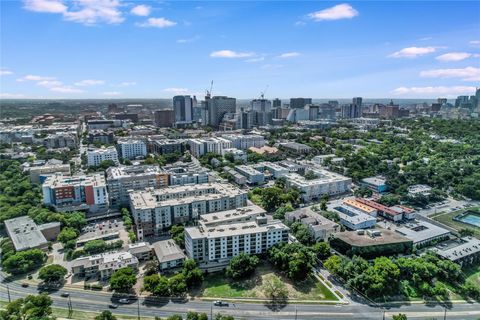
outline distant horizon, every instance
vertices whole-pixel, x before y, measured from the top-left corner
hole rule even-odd
[[[266,91],[266,96],[342,96],[347,98],[357,96],[380,97],[367,99],[435,99],[442,96],[452,100],[459,95],[473,95],[480,82],[480,2],[476,1],[383,1],[355,1],[349,2],[321,1],[174,1],[126,0],[104,1],[24,0],[20,1],[0,1],[0,18],[2,22],[2,36],[0,40],[0,99],[161,99],[157,95],[191,94],[201,98],[213,83],[213,95],[255,97]]]

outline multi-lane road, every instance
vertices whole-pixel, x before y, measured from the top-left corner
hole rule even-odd
[[[283,306],[273,307],[261,303],[247,302],[230,303],[228,307],[221,307],[213,306],[211,302],[196,299],[183,301],[151,300],[141,297],[138,301],[134,301],[130,304],[120,304],[117,309],[112,310],[114,313],[133,316],[137,315],[154,317],[155,316],[165,317],[174,314],[185,314],[189,311],[205,312],[209,315],[219,313],[245,319],[273,319],[277,320],[288,319],[383,319],[385,314],[385,319],[391,319],[392,315],[400,313],[406,313],[408,318],[423,319],[444,319],[445,313],[447,319],[480,319],[480,304],[474,303],[455,303],[445,307],[436,303],[430,305],[420,304],[405,304],[381,308],[364,304],[354,303],[347,305],[289,304]],[[109,309],[108,305],[115,301],[109,293],[102,292],[86,291],[79,289],[64,288],[49,294],[53,300],[54,307],[67,309],[69,298],[74,310],[89,312],[98,312]],[[8,302],[9,295],[12,300],[31,294],[38,294],[38,287],[30,285],[24,289],[19,282],[5,282],[2,277],[0,292],[0,299]],[[71,296],[67,298],[59,296],[63,292],[68,292]]]

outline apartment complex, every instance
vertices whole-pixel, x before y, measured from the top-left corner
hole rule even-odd
[[[117,270],[122,268],[129,267],[135,270],[138,269],[139,260],[129,252],[109,252],[96,255],[78,258],[71,262],[72,273],[77,276],[82,277],[102,279],[107,279]]]
[[[304,208],[293,211],[286,214],[286,220],[291,223],[298,222],[304,225],[308,230],[313,239],[317,242],[322,241],[328,241],[328,240],[332,234],[340,231],[340,225],[324,217],[310,208]]]
[[[189,139],[188,143],[190,147],[190,152],[194,157],[199,157],[207,153],[223,154],[223,150],[232,148],[232,141],[228,139],[221,137],[211,137],[213,138],[197,139]]]
[[[117,166],[119,164],[118,155],[118,153],[115,147],[111,146],[106,148],[104,147],[100,148],[88,149],[87,152],[87,162],[88,166],[98,166],[104,161],[112,160]]]
[[[316,178],[308,180],[299,174],[295,173],[290,173],[286,174],[287,184],[288,187],[296,187],[302,192],[301,196],[304,201],[311,201],[319,198],[323,195],[336,195],[348,192],[350,189],[351,183],[351,179],[336,173],[321,169],[312,169],[313,173],[315,174]]]
[[[33,167],[29,169],[29,173],[31,182],[39,184],[43,183],[49,175],[61,173],[61,174],[70,175],[71,171],[69,164],[51,164],[53,165],[48,165]]]
[[[169,183],[169,174],[160,170],[158,166],[150,165],[144,165],[140,166],[127,166],[111,167],[106,170],[108,191],[109,193],[110,205],[116,207],[129,205],[129,193],[133,190],[143,190],[146,188],[153,188],[157,189],[167,187]]]
[[[265,146],[266,142],[264,137],[260,135],[253,134],[249,135],[243,135],[241,134],[237,135],[229,134],[227,135],[223,135],[222,138],[229,139],[232,143],[232,147],[235,148],[242,150],[245,150],[251,147],[261,148],[261,147]]]
[[[147,147],[145,142],[141,140],[135,139],[128,139],[126,140],[120,140],[116,143],[118,144],[119,156],[120,157],[124,159],[130,159],[130,160],[134,159],[138,157],[145,157],[147,154]]]
[[[185,246],[188,257],[194,259],[198,262],[200,268],[209,269],[222,268],[229,262],[231,258],[243,252],[249,254],[260,254],[264,253],[275,244],[288,242],[288,232],[289,228],[280,221],[276,220],[271,220],[262,214],[265,212],[261,208],[254,206],[233,210],[202,215],[198,222],[198,226],[185,228]]]
[[[49,176],[42,185],[43,199],[43,204],[52,206],[58,211],[64,211],[87,210],[91,212],[107,211],[109,203],[106,182],[103,174],[97,174],[77,176],[65,176],[60,174]]]
[[[236,188],[230,184],[210,183],[205,184],[182,186],[173,186],[162,189],[138,191],[130,193],[130,205],[136,226],[138,239],[143,239],[144,236],[158,235],[163,230],[173,224],[186,222],[197,219],[203,214],[227,210],[245,206],[247,203],[247,192]]]
[[[198,184],[207,183],[209,180],[209,171],[203,167],[198,163],[192,162],[178,162],[161,167],[169,176],[169,185],[175,185]]]

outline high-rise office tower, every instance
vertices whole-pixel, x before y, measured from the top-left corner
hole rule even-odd
[[[207,114],[208,120],[207,124],[214,127],[218,127],[223,118],[226,113],[236,113],[236,98],[231,98],[224,96],[215,96],[205,100],[204,108]]]
[[[355,105],[359,105],[358,106],[362,107],[362,99],[363,101],[362,97],[355,97],[352,99],[352,103]]]
[[[172,127],[174,123],[175,119],[174,110],[170,109],[166,109],[162,110],[158,110],[154,112],[154,122],[157,127]]]
[[[188,95],[184,96],[177,96],[173,97],[173,107],[175,115],[175,122],[178,123],[191,123],[192,121],[192,115],[193,111],[192,109],[193,99]]]
[[[280,108],[281,106],[282,101],[278,98],[275,98],[272,102],[272,107],[275,108]]]
[[[342,106],[342,118],[347,119],[356,118],[360,118],[362,115],[362,110],[360,105],[351,103],[353,104],[347,104]]]
[[[259,112],[270,112],[272,107],[272,103],[270,100],[264,99],[255,99],[251,101],[251,106],[252,110]]]
[[[443,105],[447,103],[447,98],[437,98],[437,103],[440,103],[438,104]]]
[[[312,99],[310,98],[291,98],[290,101],[290,108],[293,109],[304,108],[307,104],[311,104],[312,103]]]

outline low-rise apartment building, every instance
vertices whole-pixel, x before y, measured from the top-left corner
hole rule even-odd
[[[161,167],[169,176],[169,185],[176,185],[199,184],[208,183],[209,179],[209,170],[204,168],[200,164],[192,162],[178,162]]]
[[[183,251],[172,239],[155,242],[153,245],[153,249],[159,263],[159,270],[162,272],[169,270],[180,268],[185,260],[186,256]]]
[[[69,175],[71,174],[71,169],[69,164],[54,164],[52,165],[46,165],[33,167],[29,169],[30,179],[32,183],[41,184],[44,182],[49,175],[60,173],[62,174]]]
[[[213,153],[221,155],[223,154],[223,150],[232,148],[232,141],[222,137],[211,137],[213,138],[195,139],[189,139],[188,143],[190,147],[190,153],[197,158],[207,153]]]
[[[247,203],[247,192],[239,189],[229,184],[213,183],[182,186],[173,186],[162,189],[138,191],[130,193],[130,206],[136,227],[138,240],[146,236],[156,235],[173,224],[182,223],[198,219],[200,215],[208,213],[227,210],[245,206]]]
[[[84,257],[78,258],[72,261],[71,264],[72,273],[76,276],[81,277],[101,279],[104,280],[109,278],[116,270],[127,267],[137,270],[139,262],[137,258],[129,252],[123,252],[110,252]]]
[[[243,165],[237,165],[239,166],[235,166],[235,170],[239,173],[247,178],[247,183],[251,185],[255,185],[262,184],[265,182],[265,177],[263,173],[255,169],[251,166]]]
[[[11,240],[16,251],[21,251],[31,249],[40,249],[44,251],[48,250],[49,241],[54,241],[60,232],[60,222],[55,222],[38,225],[28,216],[22,216],[16,218],[5,220],[4,222],[7,233]]]
[[[340,225],[324,217],[310,208],[303,208],[287,213],[286,216],[286,220],[290,223],[299,222],[303,224],[307,228],[309,232],[312,237],[316,242],[323,241],[327,242],[332,234],[340,231]]]

